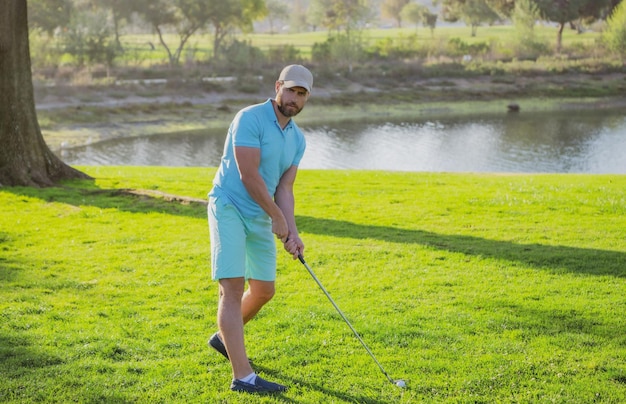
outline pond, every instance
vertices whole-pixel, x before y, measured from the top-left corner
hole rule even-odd
[[[429,120],[423,118],[398,122],[354,122],[321,126],[301,126],[307,138],[307,151],[300,167],[304,169],[360,169],[444,172],[588,173],[626,174],[626,111],[601,109],[551,112],[509,113],[455,117]],[[72,165],[135,165],[216,167],[220,162],[226,129],[119,139],[61,151],[64,161]]]

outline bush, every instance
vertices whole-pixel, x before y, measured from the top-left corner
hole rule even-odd
[[[622,1],[615,9],[608,20],[607,28],[604,33],[603,38],[609,49],[621,56],[623,60],[626,59],[626,2]]]
[[[352,31],[350,35],[346,34],[338,34],[331,36],[323,43],[315,43],[312,48],[312,61],[319,63],[334,63],[342,67],[348,66],[351,70],[354,63],[361,61],[365,58],[366,54],[364,50],[360,31]]]
[[[526,60],[535,60],[542,56],[548,55],[552,52],[550,47],[548,43],[539,39],[531,39],[533,40],[522,41],[518,42],[514,45],[513,50],[517,59]]]
[[[215,64],[218,71],[221,71],[230,75],[234,74],[253,73],[257,72],[265,64],[266,58],[262,51],[258,48],[251,45],[249,41],[241,41],[234,39],[231,43],[227,44],[221,48],[218,61]]]
[[[379,40],[365,50],[365,52],[370,59],[399,59],[421,57],[426,56],[428,53],[425,47],[420,46],[418,42],[418,38],[416,34],[412,34],[407,36],[400,36],[394,39],[388,37]]]
[[[303,60],[300,56],[300,52],[295,46],[291,45],[280,45],[282,46],[274,47],[270,48],[268,52],[268,59],[273,63],[283,65],[297,63],[303,63]]]
[[[312,46],[311,55],[313,60],[320,63],[327,63],[331,61],[331,57],[330,40],[320,43],[315,42]]]
[[[87,64],[104,64],[110,68],[113,64],[114,60],[119,54],[119,50],[116,45],[112,34],[106,22],[107,20],[105,12],[93,13],[95,14],[80,13],[72,17],[70,25],[62,34],[61,38],[64,52],[72,56],[75,64],[79,67],[83,67]]]
[[[451,56],[455,57],[459,57],[469,55],[473,57],[486,54],[490,51],[491,47],[489,43],[484,42],[468,43],[457,37],[449,38],[447,49],[447,53]]]

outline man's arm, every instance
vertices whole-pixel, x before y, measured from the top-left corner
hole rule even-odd
[[[274,198],[275,201],[281,210],[287,222],[289,233],[289,237],[284,246],[286,250],[292,254],[296,259],[304,250],[304,246],[302,240],[300,239],[295,220],[295,201],[293,189],[297,173],[297,166],[293,165],[284,173],[279,182]]]
[[[272,232],[280,239],[284,241],[289,236],[289,226],[282,210],[267,191],[267,187],[259,172],[259,168],[261,155],[260,149],[251,147],[235,146],[234,150],[235,158],[242,182],[250,195],[270,217],[272,221]]]

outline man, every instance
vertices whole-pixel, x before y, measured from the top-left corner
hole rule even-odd
[[[217,315],[218,331],[209,339],[209,345],[230,360],[233,373],[231,390],[254,393],[286,391],[286,386],[264,380],[253,371],[246,353],[243,328],[275,294],[276,248],[274,236],[281,240],[286,250],[296,258],[304,251],[304,245],[299,236],[295,221],[293,187],[298,167],[306,146],[302,132],[291,118],[300,112],[308,100],[314,78],[308,69],[300,65],[289,65],[282,70],[275,84],[276,98],[242,109],[235,117],[229,128],[220,165],[213,181],[213,187],[209,195],[208,217],[210,230],[212,275],[219,283],[219,299]],[[249,287],[244,293],[246,279]]]

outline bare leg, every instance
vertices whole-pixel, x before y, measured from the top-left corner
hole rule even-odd
[[[245,324],[253,318],[267,302],[271,300],[275,292],[275,282],[271,281],[262,281],[250,279],[248,289],[244,294],[242,300],[241,314],[243,318],[243,323]]]
[[[226,347],[231,363],[234,378],[239,379],[246,377],[253,372],[247,357],[245,349],[243,327],[244,323],[242,317],[242,305],[245,283],[245,278],[232,278],[219,280],[220,292],[220,296],[218,307],[217,319],[221,337]]]

